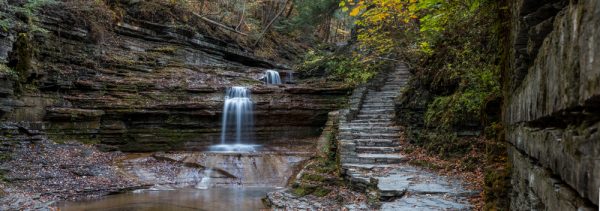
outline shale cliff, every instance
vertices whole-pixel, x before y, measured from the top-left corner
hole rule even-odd
[[[506,128],[506,136],[509,143],[509,157],[512,168],[511,210],[597,210],[600,184],[600,134],[598,130],[600,126],[600,56],[597,52],[600,47],[600,2],[593,0],[568,1],[564,0],[513,0],[510,5],[511,17],[507,67],[503,73],[504,81],[504,108],[503,117]]]
[[[22,122],[29,129],[39,131],[57,142],[73,140],[97,144],[107,150],[138,151],[171,150],[195,150],[219,142],[220,124],[225,88],[233,86],[246,86],[251,88],[255,107],[256,138],[263,144],[275,143],[290,144],[292,139],[318,135],[329,111],[339,108],[349,88],[335,84],[301,81],[297,83],[277,86],[266,86],[259,80],[265,69],[285,69],[286,65],[277,63],[257,56],[251,48],[241,46],[233,35],[201,21],[186,25],[177,21],[158,19],[151,21],[139,19],[139,1],[130,1],[122,8],[114,9],[121,15],[108,23],[89,21],[91,15],[60,3],[42,7],[32,14],[16,8],[26,8],[25,3],[0,1],[2,15],[8,22],[0,30],[0,117],[3,122]],[[303,50],[276,43],[280,47],[276,52],[279,58],[294,58]],[[285,59],[280,59],[281,63],[290,62]]]

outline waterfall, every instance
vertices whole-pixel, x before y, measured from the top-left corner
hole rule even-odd
[[[287,71],[286,72],[286,83],[294,83],[293,78],[293,72],[289,70]]]
[[[223,110],[221,137],[221,144],[210,147],[212,151],[253,151],[255,145],[247,145],[253,142],[253,102],[250,95],[250,90],[244,87],[231,87],[226,92]]]
[[[212,172],[212,168],[206,168],[203,172],[203,176],[201,180],[195,187],[195,188],[200,189],[208,189],[210,186],[210,179]]]
[[[265,76],[264,79],[267,85],[268,84],[280,84],[282,83],[281,80],[279,73],[279,72],[272,70],[268,70],[265,72]]]
[[[222,121],[221,144],[231,144],[229,140],[235,140],[235,144],[243,144],[242,136],[247,140],[244,141],[252,141],[248,139],[251,132],[253,124],[252,112],[253,108],[253,103],[250,97],[250,90],[244,87],[233,87],[228,89],[225,98]],[[229,131],[233,129],[233,134]],[[231,137],[234,133],[235,136]]]

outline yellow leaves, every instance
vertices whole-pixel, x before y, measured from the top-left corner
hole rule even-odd
[[[424,41],[424,42],[419,43],[420,50],[424,53],[428,55],[432,55],[433,53],[433,49],[432,49],[430,44],[429,43]]]
[[[355,23],[362,27],[357,33],[357,40],[359,45],[359,49],[366,55],[361,58],[377,58],[382,55],[389,55],[403,43],[398,41],[400,38],[399,34],[412,31],[418,31],[417,23],[419,11],[418,4],[418,0],[341,0],[345,3],[340,3],[342,10],[348,12],[349,16],[357,17]]]
[[[417,5],[415,4],[412,4],[408,5],[408,11],[411,12],[416,12],[417,10]]]
[[[357,7],[353,8],[351,12],[348,14],[351,16],[357,16],[361,9],[360,7]]]
[[[354,1],[350,1],[349,4],[352,5],[356,5],[351,11],[349,14],[349,15],[355,17],[353,16],[358,16],[359,12],[365,8],[365,2],[364,0],[360,0],[359,2],[355,4]],[[347,8],[346,11],[348,10]]]

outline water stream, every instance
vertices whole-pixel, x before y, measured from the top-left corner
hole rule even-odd
[[[253,102],[251,98],[251,92],[248,88],[236,86],[227,89],[225,97],[222,118],[221,143],[210,147],[210,151],[225,151],[229,152],[234,151],[243,151],[241,152],[255,151],[257,145],[253,144],[254,140],[253,129]]]
[[[187,210],[216,210],[220,211],[237,210],[250,210],[254,211],[266,208],[261,201],[267,192],[274,190],[273,188],[246,188],[242,189],[234,188],[212,188],[207,190],[189,189],[180,189],[168,191],[143,191],[112,195],[96,200],[90,200],[74,202],[66,202],[59,204],[61,211],[153,211],[176,210],[186,211]]]

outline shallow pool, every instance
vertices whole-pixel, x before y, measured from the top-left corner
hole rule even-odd
[[[205,190],[191,189],[163,190],[159,191],[138,191],[136,192],[111,195],[99,199],[73,202],[64,202],[59,205],[61,211],[86,211],[98,210],[109,211],[147,211],[180,210],[184,211],[189,210],[214,210],[219,211],[242,210],[259,210],[267,208],[262,203],[261,199],[266,196],[267,192],[274,190],[274,188],[214,188]]]

